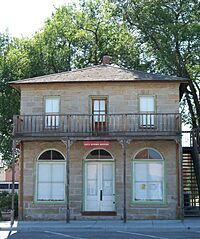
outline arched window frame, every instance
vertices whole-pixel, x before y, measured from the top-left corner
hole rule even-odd
[[[153,148],[147,147],[149,148],[145,148],[141,149],[134,155],[133,160],[133,165],[132,169],[133,175],[132,177],[133,181],[133,194],[132,192],[133,198],[133,202],[141,204],[141,203],[154,204],[161,204],[165,203],[166,199],[165,190],[166,192],[165,179],[165,162],[164,158],[160,152]],[[149,180],[145,181],[139,180],[135,177],[142,177],[140,176],[148,177],[146,176],[148,175],[144,176],[144,172],[142,175],[141,173],[137,174],[136,171],[136,165],[143,165],[143,168],[148,168],[148,172],[153,165],[161,168],[160,174],[158,177],[160,176],[162,180],[160,181],[153,181]],[[161,194],[157,193],[163,197],[151,198],[147,196],[146,197],[145,199],[142,195],[140,199],[138,195],[140,191],[145,190],[147,191],[147,188],[151,186],[159,188],[160,185]],[[144,150],[152,150],[161,156],[159,157],[161,158],[153,158],[155,159],[146,158],[136,159],[136,156]],[[135,192],[137,191],[137,187],[139,192]],[[150,192],[146,192],[147,195]]]
[[[112,154],[107,150],[103,148],[94,148],[92,149],[88,152],[86,154],[84,158],[84,161],[114,161],[114,158]],[[89,155],[94,151],[96,150],[103,150],[107,152],[111,157],[112,158],[95,158],[97,157],[92,158],[88,158]]]
[[[41,152],[37,158],[36,167],[36,173],[35,200],[36,202],[47,203],[65,203],[66,199],[65,195],[66,173],[66,161],[65,157],[62,152],[56,149],[52,148],[45,150]],[[40,158],[44,153],[50,151],[55,151],[62,155],[63,159],[55,159],[51,158],[50,160],[48,159],[40,159]],[[39,183],[41,187],[42,182],[44,184],[49,184],[50,189],[50,193],[49,197],[46,197],[42,198],[39,194]],[[42,170],[42,166],[44,168],[44,166],[48,167],[45,169],[44,171],[46,175],[47,169],[48,168],[49,170],[50,177],[50,181],[45,180],[43,181],[39,178],[39,174]],[[58,189],[62,190],[62,198],[57,198],[53,196],[53,190],[56,191],[56,184]],[[55,170],[58,169],[59,173],[56,177],[55,173],[57,171],[52,171]],[[53,180],[53,177],[58,178],[55,180]],[[61,171],[62,172],[62,176],[63,177],[59,178],[61,175]]]

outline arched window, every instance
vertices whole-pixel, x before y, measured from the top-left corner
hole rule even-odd
[[[96,149],[94,150],[93,150],[87,155],[86,160],[97,159],[95,160],[108,159],[113,159],[112,155],[107,151],[103,149]]]
[[[63,155],[59,152],[55,150],[47,150],[40,155],[38,159],[37,166],[37,200],[40,201],[64,201],[65,195],[65,159]]]
[[[44,152],[39,156],[38,160],[64,160],[64,159],[63,155],[59,152],[54,150],[49,150]]]
[[[159,201],[157,202],[163,201],[164,197],[164,161],[162,156],[159,152],[155,150],[150,148],[146,148],[138,152],[135,156],[133,162],[133,200],[136,201]]]

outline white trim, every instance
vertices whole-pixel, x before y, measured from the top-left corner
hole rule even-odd
[[[157,150],[151,147],[145,147],[143,148],[138,150],[134,155],[132,162],[132,198],[133,202],[140,203],[163,203],[165,200],[166,195],[165,182],[165,161],[163,155]],[[144,200],[136,200],[135,197],[135,172],[134,168],[136,163],[147,164],[154,163],[158,163],[162,164],[162,199],[160,200],[152,200],[148,199]],[[148,150],[149,149],[153,150],[158,153],[161,157],[161,159],[150,159],[146,158],[142,159],[136,159],[134,158],[138,155],[137,154],[146,149]]]
[[[63,156],[64,160],[55,160],[58,161],[63,161],[61,162],[66,161],[66,159],[63,153],[59,150],[55,148],[47,148],[49,149],[45,149],[39,153],[37,157],[36,156],[37,160],[36,160],[38,163],[39,159],[38,161],[39,158],[44,152],[52,150],[53,151],[57,151],[58,152]],[[52,162],[49,160],[45,160],[45,163],[47,161]],[[44,160],[39,160],[42,161]]]
[[[49,148],[44,150],[38,154],[35,165],[35,178],[34,197],[34,202],[41,203],[51,203],[53,204],[59,202],[59,203],[67,201],[66,200],[66,192],[65,194],[66,186],[66,159],[63,153],[59,150],[55,148]],[[59,163],[57,164],[63,163],[64,165],[64,198],[63,200],[38,200],[38,165],[44,163]],[[64,160],[38,160],[41,155],[44,153],[44,152],[52,150],[59,152],[62,156],[63,156]]]
[[[86,203],[87,193],[86,187],[87,179],[87,171],[86,173],[87,167],[85,167],[89,164],[93,163],[98,165],[99,164],[112,164],[113,176],[113,202],[117,201],[116,200],[115,193],[116,193],[116,189],[115,185],[116,181],[115,168],[115,162],[113,161],[108,162],[108,161],[93,162],[89,161],[90,162],[86,161],[85,160],[84,165],[84,194],[83,205],[84,211],[89,211],[91,210],[86,210],[86,205],[87,201]],[[113,203],[113,210],[111,211],[115,211],[116,209],[116,205],[117,204]],[[102,176],[101,174],[101,179],[99,179],[103,181]],[[97,209],[96,211],[101,211],[99,207],[99,210]],[[98,192],[96,197],[99,197]],[[98,178],[97,181],[98,183]]]
[[[86,162],[89,161],[105,161],[106,162],[111,161],[115,161],[114,157],[113,157],[112,153],[109,153],[111,152],[104,148],[92,148],[92,149],[88,151],[85,153],[83,158],[85,162],[86,160]],[[87,157],[93,150],[104,150],[110,154],[112,158],[113,159],[94,159],[96,158],[92,159],[86,159]]]
[[[155,160],[162,160],[160,159],[144,159],[146,158],[142,159],[135,159],[136,155],[140,152],[146,149],[150,149],[156,151],[161,157],[163,161],[164,159],[164,158],[162,154],[163,153],[159,153],[161,152],[156,149],[151,147],[145,147],[141,149],[140,149],[137,151],[136,152],[133,157],[132,157],[134,161],[137,160],[150,160],[148,161]]]
[[[147,159],[146,161],[136,160],[138,161],[133,161],[132,167],[133,177],[132,175],[133,185],[133,194],[132,192],[133,201],[136,202],[140,203],[147,202],[158,202],[162,203],[164,201],[165,197],[165,189],[164,185],[165,177],[165,164],[163,160],[159,160],[149,161],[149,163]],[[135,199],[136,196],[135,191],[136,180],[135,179],[135,165],[138,164],[142,164],[147,165],[154,164],[158,164],[162,165],[162,182],[162,199],[139,199]],[[147,180],[146,183],[151,182],[153,182],[154,181]]]

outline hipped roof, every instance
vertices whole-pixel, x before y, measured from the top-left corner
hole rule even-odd
[[[86,67],[86,68],[70,71],[41,76],[30,78],[14,81],[10,82],[11,86],[19,90],[21,85],[29,84],[64,83],[70,83],[95,82],[135,82],[148,81],[146,82],[155,81],[163,82],[170,81],[177,81],[181,83],[187,83],[188,79],[179,77],[163,75],[148,73],[140,71],[133,70],[129,70],[121,67],[109,65],[97,65],[99,66]]]

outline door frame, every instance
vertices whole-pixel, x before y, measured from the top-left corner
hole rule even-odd
[[[84,158],[83,163],[83,189],[82,206],[83,212],[90,212],[90,211],[86,211],[86,167],[87,163],[91,162],[98,163],[112,163],[113,165],[113,200],[115,203],[112,211],[108,211],[111,212],[116,212],[116,171],[115,160],[113,156],[108,150],[101,148],[94,148],[88,152],[87,153]],[[107,151],[112,157],[112,159],[86,159],[87,155],[94,150],[98,150],[101,149]],[[91,211],[91,213],[94,214],[95,212],[98,213],[103,213],[107,211]]]

